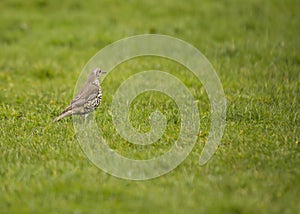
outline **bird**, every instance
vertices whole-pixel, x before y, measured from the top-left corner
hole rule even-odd
[[[89,75],[87,80],[84,85],[71,102],[59,116],[55,118],[52,122],[56,122],[60,120],[65,117],[72,115],[83,115],[87,117],[89,113],[93,112],[100,104],[102,99],[102,92],[99,80],[100,75],[107,72],[102,71],[99,67],[92,69]]]

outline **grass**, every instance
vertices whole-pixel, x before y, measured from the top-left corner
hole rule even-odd
[[[269,0],[263,1],[253,0],[245,2],[236,0],[218,1],[149,1],[145,3],[138,1],[51,1],[39,0],[35,1],[5,0],[0,2],[0,144],[0,213],[180,213],[299,213],[300,172],[299,139],[300,73],[299,2],[292,0],[285,1]],[[222,81],[228,104],[226,129],[220,147],[208,164],[202,167],[198,165],[198,157],[206,140],[209,128],[209,103],[204,90],[194,77],[183,73],[184,68],[171,62],[154,58],[134,59],[119,66],[103,83],[104,99],[95,116],[103,128],[112,148],[124,155],[137,158],[147,158],[164,153],[178,135],[179,124],[174,103],[161,94],[147,94],[136,99],[131,109],[133,125],[142,132],[149,130],[148,116],[158,105],[167,116],[169,123],[163,139],[170,139],[169,144],[163,145],[158,143],[144,148],[134,146],[120,138],[113,128],[108,110],[113,92],[126,76],[146,68],[166,70],[182,79],[199,102],[201,125],[198,142],[192,152],[180,166],[165,176],[151,180],[139,182],[118,179],[98,169],[87,160],[77,141],[71,119],[66,119],[58,124],[48,124],[65,107],[72,98],[74,87],[82,68],[95,53],[106,45],[124,37],[145,33],[167,34],[185,40],[199,49],[212,63]]]

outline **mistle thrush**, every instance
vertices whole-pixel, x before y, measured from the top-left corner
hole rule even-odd
[[[102,97],[102,93],[100,85],[99,79],[98,79],[101,74],[104,73],[100,68],[96,68],[91,71],[85,84],[83,87],[71,102],[69,106],[56,118],[52,121],[54,122],[58,121],[63,118],[72,115],[83,115],[87,116],[90,112],[94,111],[100,104]]]

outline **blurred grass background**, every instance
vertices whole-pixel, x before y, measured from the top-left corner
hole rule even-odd
[[[236,0],[173,1],[165,0],[144,2],[135,0],[124,1],[34,0],[27,1],[15,0],[1,0],[0,5],[0,149],[0,213],[234,213],[297,213],[300,209],[298,201],[300,188],[299,149],[300,63],[299,42],[300,2],[295,0],[240,1]],[[146,157],[163,153],[171,146],[156,144],[143,150],[126,142],[118,137],[111,124],[111,119],[107,111],[113,91],[130,72],[153,68],[168,70],[177,74],[189,88],[199,102],[201,121],[201,130],[197,144],[191,154],[178,168],[163,177],[143,182],[126,181],[108,175],[94,166],[86,159],[77,142],[71,119],[67,119],[43,129],[72,99],[74,86],[83,67],[98,50],[115,41],[126,37],[146,33],[166,34],[185,40],[200,50],[212,63],[222,81],[228,104],[227,124],[222,144],[208,164],[202,167],[198,165],[198,157],[206,140],[209,127],[209,102],[201,85],[191,76],[186,76],[181,66],[159,59],[139,59],[120,65],[114,72],[121,75],[110,75],[103,83],[104,101],[95,114],[113,148],[125,155]],[[147,121],[139,127],[140,121],[145,121],[158,101],[162,111],[170,117],[166,139],[176,139],[178,132],[177,120],[173,113],[177,107],[160,95],[146,95],[135,101],[132,110],[133,124],[142,131],[147,131]]]

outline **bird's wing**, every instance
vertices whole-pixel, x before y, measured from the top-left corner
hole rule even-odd
[[[76,95],[72,101],[71,101],[70,105],[78,100],[82,97],[87,93],[87,89],[89,88],[89,84],[86,83]]]
[[[88,101],[93,99],[98,95],[98,91],[100,86],[97,84],[95,84],[90,80],[89,79],[77,94],[71,102],[69,106],[65,107],[67,108],[60,114],[63,114],[71,110],[75,107],[81,106],[85,104]]]
[[[82,93],[81,96],[77,96],[71,101],[70,105],[66,107],[66,109],[60,114],[62,114],[71,110],[75,107],[83,106],[85,103],[95,98],[98,94],[98,89],[94,88],[96,89],[90,90],[89,89],[88,93]]]
[[[89,87],[87,87],[87,90],[84,90],[80,93],[72,100],[70,105],[74,107],[80,106],[84,104],[84,103],[93,99],[98,95],[98,87],[92,85]]]

